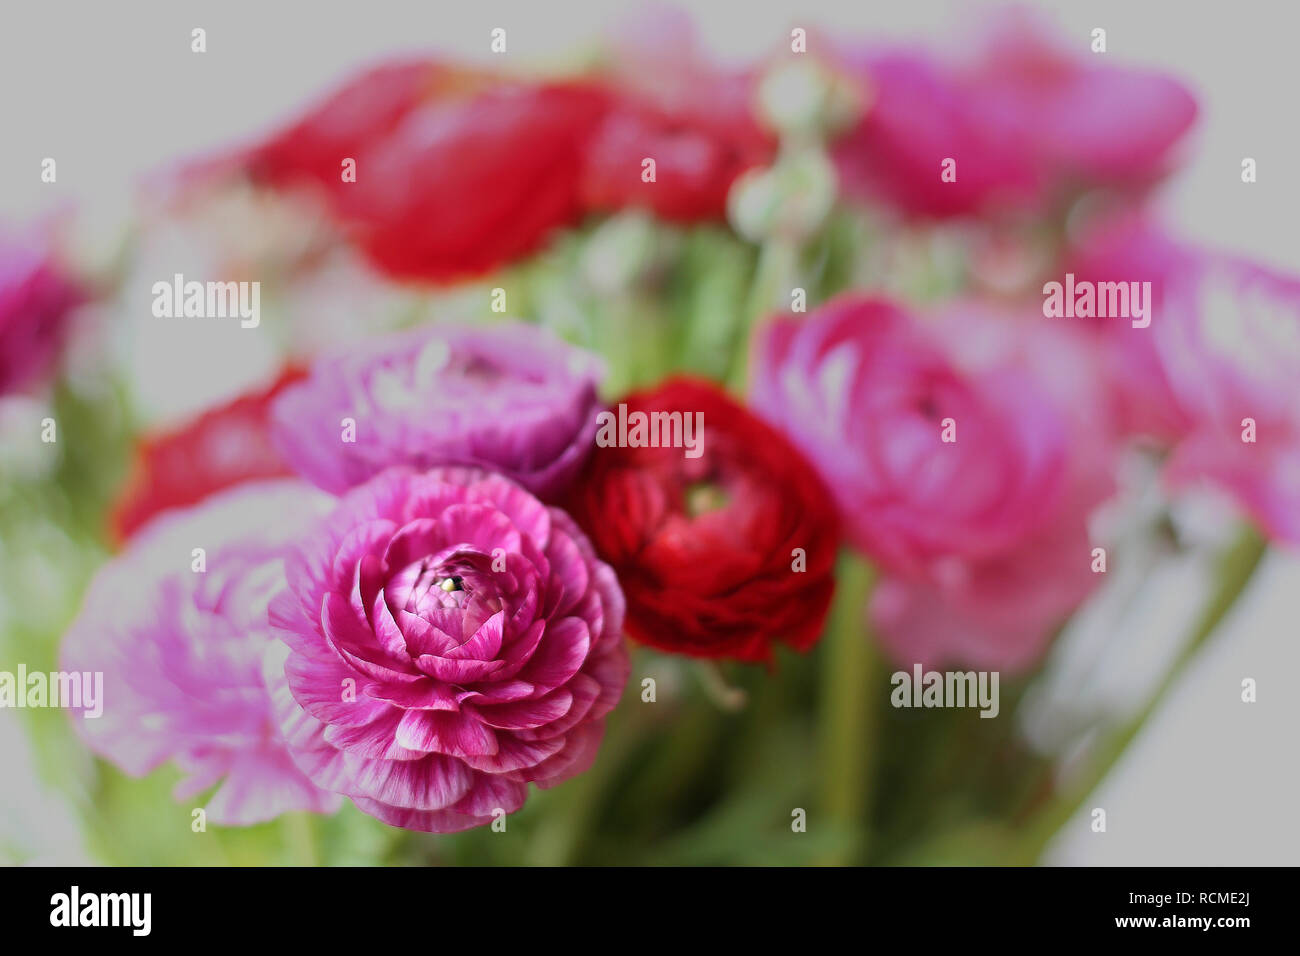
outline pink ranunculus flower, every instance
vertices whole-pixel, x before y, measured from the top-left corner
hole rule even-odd
[[[47,252],[0,235],[0,396],[20,390],[43,379],[55,361],[65,336],[67,319],[72,311],[84,298],[83,292],[55,264]]]
[[[317,362],[307,381],[284,392],[272,410],[272,437],[293,469],[326,490],[340,494],[393,465],[407,465],[419,469],[447,465],[482,467],[501,472],[548,500],[563,492],[588,456],[594,441],[600,407],[595,387],[602,368],[596,356],[568,345],[540,327],[513,322],[481,327],[431,326],[396,334]],[[346,434],[345,418],[355,423],[355,435]]]
[[[1150,326],[1138,329],[1122,318],[1062,319],[1053,321],[1073,323],[1090,332],[1105,355],[1102,372],[1114,399],[1119,426],[1125,434],[1155,439],[1169,445],[1186,434],[1193,421],[1177,399],[1155,342],[1169,312],[1166,290],[1181,284],[1173,281],[1190,264],[1182,247],[1139,214],[1118,216],[1105,215],[1081,228],[1050,279],[1059,282],[1066,273],[1074,274],[1076,283],[1151,281]]]
[[[954,561],[944,574],[924,578],[889,576],[882,579],[873,592],[868,613],[875,634],[897,662],[928,667],[950,664],[1012,672],[1025,670],[1040,658],[1053,632],[1092,590],[1100,576],[1090,573],[1087,528],[1083,513],[1064,508],[1050,524],[1001,555],[977,561]]]
[[[1038,202],[1042,179],[1030,156],[987,126],[969,95],[928,52],[902,50],[881,50],[856,53],[845,58],[846,67],[863,81],[866,111],[861,121],[836,142],[833,155],[845,187],[849,194],[887,203],[907,214],[939,218],[977,213],[996,204],[1002,208],[1025,206]],[[944,182],[940,177],[942,162],[957,159],[956,181]]]
[[[1227,490],[1272,538],[1300,547],[1300,278],[1282,275],[1238,259],[1189,250],[1190,265],[1170,281],[1165,297],[1169,313],[1159,329],[1153,324],[1159,357],[1180,406],[1195,424],[1176,446],[1164,475],[1174,488],[1204,479]]]
[[[80,612],[64,638],[60,666],[64,671],[103,672],[102,716],[77,716],[77,730],[90,747],[131,775],[144,775],[171,759],[186,775],[174,795],[183,800],[221,783],[205,807],[209,820],[222,825],[251,825],[291,810],[332,811],[341,803],[337,795],[318,789],[295,767],[272,720],[270,699],[262,677],[262,661],[272,640],[267,603],[284,581],[284,550],[327,511],[332,499],[298,480],[275,480],[248,484],[214,496],[189,510],[165,514],[141,530],[124,551],[98,570]]]
[[[1067,452],[1063,419],[1031,378],[1016,368],[968,373],[953,362],[932,330],[897,306],[880,299],[843,296],[803,318],[776,318],[757,340],[752,400],[756,409],[783,430],[813,461],[836,497],[851,541],[887,569],[907,574],[923,573],[939,561],[995,555],[1022,538],[1061,497]],[[942,441],[947,418],[955,425],[955,442]]]
[[[853,540],[883,567],[869,612],[882,643],[899,662],[935,665],[949,662],[1016,670],[1039,658],[1052,632],[1097,583],[1090,569],[1089,516],[1111,489],[1115,419],[1099,373],[1101,353],[1084,329],[1042,325],[1041,316],[1004,316],[962,303],[922,322],[880,299],[840,299],[801,320],[776,320],[759,341],[754,403],[810,455],[834,492]],[[942,442],[943,419],[956,424],[956,442]]]
[[[1078,189],[1099,186],[1139,191],[1163,177],[1177,163],[1177,149],[1196,118],[1196,100],[1180,83],[1159,73],[1113,66],[1103,58],[1066,47],[1039,19],[1018,11],[996,17],[975,42],[973,55],[942,60],[928,53],[899,50],[857,50],[842,57],[846,68],[862,80],[867,107],[861,122],[836,145],[835,155],[848,189],[887,201],[909,214],[939,217],[1004,211],[1009,205],[1040,207]],[[955,160],[955,179],[941,179],[941,164]]]
[[[1147,221],[1123,218],[1089,231],[1065,262],[1080,278],[1092,281],[1151,281],[1152,313],[1149,329],[1129,329],[1127,323],[1110,323],[1098,331],[1111,355],[1110,366],[1130,430],[1154,438],[1173,450],[1164,475],[1173,488],[1205,480],[1228,491],[1273,539],[1300,545],[1300,278],[1257,266],[1249,261],[1176,242]],[[1242,441],[1248,418],[1255,423],[1255,442]]]
[[[1091,571],[1092,547],[1088,524],[1098,505],[1114,491],[1113,475],[1120,432],[1103,371],[1107,356],[1086,329],[1058,324],[1047,325],[1030,313],[1024,321],[960,305],[938,319],[946,338],[955,345],[953,358],[973,373],[1015,367],[1037,384],[1040,399],[1056,407],[1067,439],[1063,491],[1055,505],[1040,511],[1022,536],[992,555],[970,559],[953,558],[939,563],[925,576],[889,575],[882,579],[872,596],[869,613],[875,632],[898,661],[929,666],[950,663],[1018,672],[1038,661],[1052,634],[1099,583],[1101,576]]]
[[[346,794],[364,811],[396,827],[446,833],[490,822],[497,811],[512,812],[524,804],[529,781],[548,788],[584,770],[594,758],[607,715],[622,693],[631,666],[621,637],[625,603],[616,579],[569,517],[500,475],[476,469],[448,468],[421,473],[396,467],[348,493],[324,525],[288,559],[288,587],[272,604],[272,617],[285,644],[267,656],[266,673],[282,731],[299,766],[320,786]]]

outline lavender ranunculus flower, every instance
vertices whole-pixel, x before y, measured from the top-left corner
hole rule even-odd
[[[341,494],[392,465],[408,465],[418,469],[449,465],[482,467],[501,472],[547,500],[560,494],[586,460],[594,440],[599,405],[595,386],[601,370],[599,360],[534,326],[514,322],[482,327],[434,326],[411,330],[318,362],[306,382],[285,392],[273,409],[273,438],[296,471],[326,490]]]
[[[62,274],[45,253],[18,243],[0,233],[0,396],[16,391],[42,379],[53,364],[63,340],[67,317],[83,296],[75,284]]]
[[[298,765],[320,786],[347,794],[362,810],[394,826],[446,833],[486,823],[523,805],[529,781],[549,788],[583,770],[593,761],[607,714],[623,692],[630,666],[622,635],[624,600],[616,579],[571,519],[500,475],[466,468],[435,469],[424,474],[397,467],[348,493],[328,520],[287,559],[288,588],[271,603],[271,618],[284,643],[267,653],[266,677],[282,732]]]
[[[262,822],[290,810],[334,811],[340,797],[316,788],[292,763],[271,717],[270,699],[262,676],[262,661],[272,640],[267,603],[284,581],[284,550],[328,510],[332,499],[298,480],[252,482],[214,496],[190,510],[163,515],[140,531],[123,552],[99,570],[89,589],[81,611],[64,638],[60,664],[64,671],[103,672],[102,715],[77,715],[77,729],[90,748],[128,773],[139,777],[171,759],[188,775],[176,788],[176,799],[185,799],[222,782],[206,806],[207,817],[217,824],[239,826]]]

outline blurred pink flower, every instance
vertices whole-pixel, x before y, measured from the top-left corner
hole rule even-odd
[[[1127,434],[1145,436],[1171,443],[1189,432],[1192,420],[1178,402],[1155,343],[1170,304],[1166,292],[1170,283],[1189,263],[1181,247],[1140,216],[1105,217],[1079,230],[1082,237],[1066,254],[1052,280],[1057,281],[1068,271],[1074,274],[1077,282],[1114,282],[1151,281],[1151,327],[1134,329],[1130,322],[1107,319],[1053,320],[1058,322],[1075,322],[1092,333],[1106,356],[1104,371],[1113,395],[1120,428]]]
[[[103,672],[103,715],[76,718],[78,731],[92,749],[131,775],[144,775],[170,759],[187,775],[174,791],[177,799],[187,799],[220,783],[205,809],[210,820],[221,825],[251,825],[291,810],[334,811],[339,797],[317,789],[293,764],[271,719],[270,701],[262,676],[262,660],[272,639],[267,602],[284,581],[283,550],[329,509],[330,498],[293,479],[251,483],[216,495],[189,510],[168,513],[145,527],[120,554],[97,571],[82,608],[63,640],[60,666],[64,671]],[[195,548],[204,548],[204,570],[195,570]]]
[[[67,320],[72,310],[83,301],[84,294],[73,281],[61,271],[47,251],[0,234],[0,396],[23,389],[44,379],[51,370],[65,337]]]
[[[427,326],[381,338],[317,362],[305,382],[287,389],[272,405],[272,438],[295,471],[325,489],[339,494],[395,464],[422,468],[443,465],[479,466],[499,471],[546,499],[561,493],[587,459],[594,441],[599,404],[595,388],[602,368],[597,357],[569,345],[540,327],[511,322],[487,326]],[[346,418],[355,422],[353,441],[344,436]]]
[[[1161,360],[1180,406],[1195,423],[1190,433],[1177,444],[1165,475],[1174,487],[1205,478],[1228,490],[1270,536],[1300,547],[1300,279],[1276,274],[1241,260],[1191,251],[1191,264],[1166,287],[1167,317],[1154,335]],[[1248,418],[1254,423],[1254,442],[1242,440]]]
[[[771,324],[758,345],[754,405],[778,424],[816,462],[837,498],[851,537],[885,571],[871,610],[883,643],[900,661],[938,663],[949,660],[1015,669],[1036,659],[1052,630],[1083,598],[1096,580],[1089,569],[1088,515],[1109,490],[1115,429],[1087,334],[991,315],[973,306],[957,306],[923,324],[889,303],[870,299],[840,299],[803,319],[778,319]],[[956,423],[956,442],[941,442],[942,421],[949,417]]]
[[[1099,504],[1112,493],[1119,434],[1103,373],[1105,356],[1085,329],[1058,324],[1045,325],[1031,313],[1022,321],[963,305],[948,309],[939,321],[957,361],[971,372],[1015,368],[1028,374],[1040,391],[1040,398],[1057,408],[1066,433],[1067,465],[1060,500],[1039,514],[1023,536],[997,553],[985,558],[944,560],[926,577],[885,576],[874,591],[869,612],[877,634],[900,662],[936,665],[951,661],[975,667],[1019,671],[1037,662],[1052,634],[1102,579],[1091,571],[1092,547],[1088,520]]]
[[[1152,317],[1149,329],[1130,329],[1127,323],[1107,323],[1098,331],[1111,358],[1109,364],[1128,430],[1152,437],[1173,450],[1164,475],[1173,487],[1205,479],[1230,492],[1272,538],[1300,545],[1300,278],[1267,270],[1245,260],[1178,243],[1141,219],[1123,218],[1089,231],[1066,260],[1068,268],[1093,281],[1139,280],[1152,282]],[[1246,418],[1255,421],[1255,443],[1241,440]]]
[[[396,827],[445,833],[489,822],[497,810],[512,813],[525,803],[528,781],[548,788],[587,768],[602,736],[605,716],[622,694],[630,666],[622,638],[624,601],[616,579],[567,514],[543,504],[506,478],[472,469],[437,469],[424,474],[394,468],[347,495],[327,522],[288,562],[288,589],[273,602],[272,616],[287,646],[267,656],[266,671],[280,722],[298,764],[318,785],[347,794],[364,811]]]
[[[1016,672],[1033,665],[1041,656],[1052,633],[1085,598],[1100,576],[1090,573],[1085,515],[1060,508],[1056,523],[1037,529],[1007,552],[979,561],[954,561],[940,574],[924,578],[887,576],[879,582],[871,597],[869,616],[875,633],[896,662],[933,667],[950,663],[977,668]]]
[[[1037,199],[1041,177],[1031,158],[1018,144],[989,127],[971,101],[975,98],[926,53],[897,49],[853,55],[845,61],[850,70],[862,77],[867,111],[861,122],[838,140],[833,153],[848,193],[887,202],[910,214],[938,217],[972,214],[998,205],[1026,205]],[[957,179],[953,182],[940,181],[941,165],[946,158],[957,159]]]
[[[849,190],[890,202],[910,214],[940,217],[999,211],[1008,206],[1049,204],[1072,190],[1100,185],[1139,190],[1162,178],[1176,162],[1176,148],[1196,117],[1194,97],[1174,79],[1147,71],[1112,66],[1091,54],[1066,47],[1033,15],[1019,9],[999,16],[975,44],[975,56],[941,60],[926,52],[887,50],[852,51],[843,57],[845,68],[862,79],[867,108],[860,124],[837,144],[835,154]],[[956,181],[941,181],[941,162],[956,159]]]
[[[968,375],[950,360],[937,336],[899,307],[880,299],[842,297],[803,318],[779,318],[770,323],[757,341],[753,405],[792,439],[818,467],[838,501],[851,541],[890,570],[917,574],[942,558],[991,556],[1021,537],[1060,496],[1066,453],[1061,418],[1034,383],[1017,370]],[[957,441],[941,441],[942,422],[950,417],[956,422]]]

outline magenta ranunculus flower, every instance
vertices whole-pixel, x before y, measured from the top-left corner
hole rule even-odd
[[[291,810],[332,811],[340,805],[338,796],[316,788],[294,765],[273,722],[261,664],[272,640],[267,602],[284,583],[284,550],[328,510],[332,499],[296,479],[249,483],[215,496],[189,510],[163,515],[140,531],[124,551],[99,570],[88,591],[83,608],[64,638],[60,666],[65,671],[102,672],[104,700],[100,717],[77,715],[77,729],[93,750],[132,775],[144,775],[171,759],[187,775],[175,792],[176,799],[187,799],[221,782],[206,806],[208,819],[222,825],[251,825]]]
[[[843,297],[802,318],[776,318],[756,342],[752,400],[756,409],[785,432],[809,456],[835,494],[851,541],[890,570],[916,574],[942,558],[991,556],[1021,537],[1061,495],[1065,460],[1064,431],[1060,416],[1028,377],[1013,369],[978,375],[956,367],[932,332],[897,306],[879,299]],[[945,420],[951,419],[953,442],[944,442]]]
[[[490,822],[498,811],[513,812],[525,802],[528,782],[549,787],[584,770],[594,758],[607,714],[622,694],[630,666],[622,635],[624,600],[617,581],[570,518],[504,477],[477,469],[447,468],[421,473],[398,467],[349,492],[323,526],[288,559],[288,588],[273,602],[271,616],[285,644],[268,653],[266,672],[280,725],[296,762],[318,785],[347,794],[361,810],[395,826],[446,833]]]
[[[1038,18],[1017,10],[995,16],[969,43],[973,55],[942,60],[924,51],[882,49],[851,52],[843,58],[846,68],[861,79],[866,107],[861,122],[836,145],[835,156],[847,188],[891,203],[906,213],[934,217],[979,213],[1002,214],[1013,204],[1036,209],[1094,185],[1141,191],[1175,167],[1179,146],[1196,118],[1196,100],[1180,82],[1159,73],[1111,65],[1107,58],[1079,51],[1064,43]],[[939,173],[948,161],[955,163],[946,181]]]
[[[18,390],[42,379],[50,369],[61,347],[69,314],[83,299],[83,293],[53,263],[48,254],[0,235],[0,396]]]
[[[547,500],[561,493],[588,457],[594,441],[599,404],[595,388],[603,367],[595,356],[569,345],[539,327],[513,322],[480,327],[434,326],[410,330],[316,363],[307,381],[286,391],[272,408],[273,438],[293,468],[322,488],[340,494],[393,465],[407,465],[419,469],[449,465],[481,467],[501,472]]]

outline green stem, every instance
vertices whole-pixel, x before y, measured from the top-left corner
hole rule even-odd
[[[744,689],[730,684],[715,660],[697,660],[696,671],[705,694],[712,703],[724,712],[733,713],[744,709],[749,696]]]
[[[1218,588],[1176,659],[1139,712],[1119,728],[1097,749],[1090,765],[1077,781],[1061,792],[1029,821],[1018,851],[1019,862],[1032,863],[1036,861],[1049,841],[1071,819],[1120,759],[1152,714],[1157,710],[1246,588],[1267,550],[1267,544],[1253,528],[1246,528],[1221,560]]]
[[[551,813],[539,824],[530,841],[527,864],[537,866],[573,866],[579,857],[585,838],[590,832],[592,823],[608,796],[608,787],[621,767],[622,762],[640,737],[644,722],[639,712],[632,711],[640,702],[629,700],[623,702],[624,712],[607,722],[599,757],[593,766],[564,785],[562,804],[551,804]]]
[[[866,622],[865,607],[875,577],[872,568],[863,559],[847,551],[841,555],[837,576],[837,592],[822,650],[821,739],[820,756],[821,804],[828,821],[844,834],[844,839],[824,862],[839,865],[861,860],[866,853],[870,796],[869,780],[874,761],[877,709],[872,702],[881,666]]]
[[[793,281],[798,256],[795,244],[778,237],[771,237],[762,243],[750,288],[741,325],[738,330],[727,382],[729,389],[736,394],[743,394],[747,387],[749,354],[755,332],[763,318],[777,310],[777,303],[782,295],[789,295],[788,285]]]

